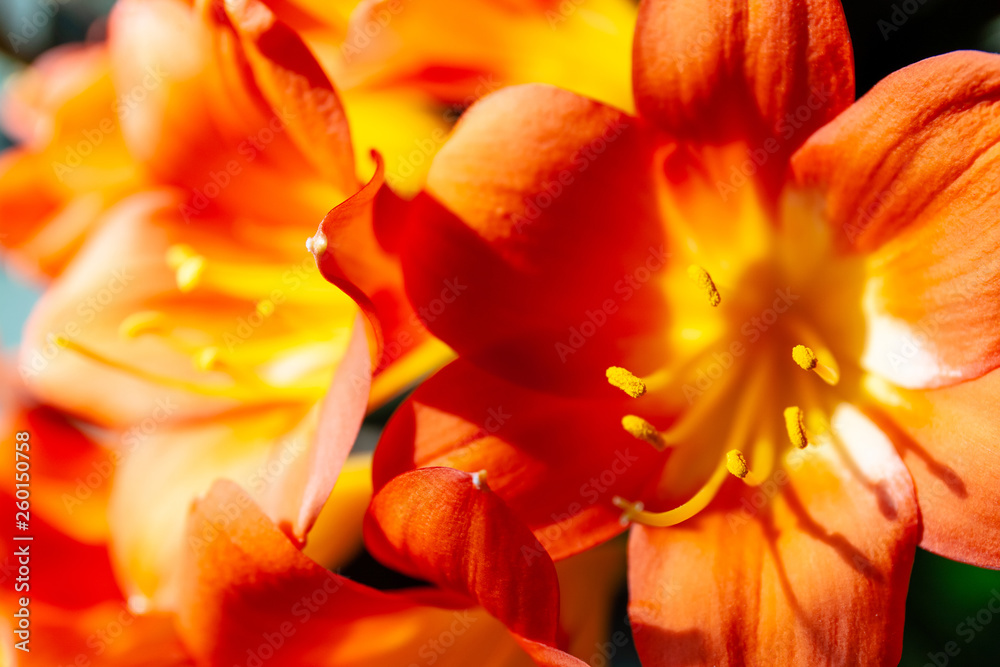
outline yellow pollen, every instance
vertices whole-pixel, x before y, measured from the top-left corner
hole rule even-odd
[[[721,296],[716,286],[709,273],[702,267],[695,265],[691,265],[687,270],[689,278],[706,292],[710,306],[718,307],[721,301]]]
[[[627,415],[622,418],[621,423],[625,431],[637,439],[644,441],[651,445],[659,451],[663,451],[666,447],[666,443],[660,433],[651,423],[640,417],[633,415]]]
[[[812,370],[822,379],[828,384],[832,386],[837,385],[839,381],[839,371],[836,367],[836,363],[832,359],[832,355],[824,351],[827,358],[831,360],[831,365],[820,362],[818,356],[811,348],[804,345],[796,345],[792,351],[793,360],[804,370]]]
[[[205,371],[211,370],[216,367],[219,355],[219,349],[216,347],[206,347],[199,351],[194,358],[195,364],[198,369]]]
[[[792,443],[800,449],[804,448],[809,444],[805,429],[803,412],[799,407],[794,406],[784,409],[784,416],[787,432]]]
[[[741,479],[745,478],[749,472],[746,460],[742,452],[735,449],[728,452],[726,456],[726,466],[729,472],[735,476]]]
[[[486,484],[487,475],[487,471],[485,469],[474,473],[472,473],[472,482],[474,486],[477,490],[481,490]]]
[[[176,270],[176,281],[179,290],[184,293],[188,293],[197,287],[205,270],[205,258],[201,256],[188,257]]]
[[[316,235],[306,240],[306,249],[310,252],[317,258],[327,250],[328,246],[328,239],[322,231],[317,231]]]
[[[131,314],[121,322],[118,329],[118,333],[121,338],[128,339],[134,338],[146,333],[149,333],[157,330],[165,323],[166,319],[162,312],[155,311],[141,311]]]
[[[819,363],[815,354],[810,348],[803,345],[796,345],[792,351],[793,360],[804,370],[814,370]]]
[[[611,366],[606,371],[606,375],[609,383],[634,398],[638,398],[646,392],[646,386],[644,382],[627,370],[621,367]]]

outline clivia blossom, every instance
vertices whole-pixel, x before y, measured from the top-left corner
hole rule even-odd
[[[354,211],[336,233],[311,239],[319,219],[362,187],[358,174],[371,170],[368,147],[380,148],[390,162],[417,137],[431,147],[419,156],[427,164],[453,118],[442,107],[469,102],[504,83],[539,78],[524,69],[547,59],[498,60],[488,41],[472,39],[456,51],[412,47],[404,59],[387,47],[389,34],[424,36],[418,26],[449,10],[437,2],[417,4],[403,12],[375,3],[279,3],[160,0],[124,0],[111,11],[106,42],[59,48],[16,79],[4,101],[4,121],[20,144],[1,158],[0,211],[7,255],[23,271],[53,279],[28,323],[18,368],[33,394],[106,429],[118,470],[111,505],[114,551],[136,594],[162,598],[187,503],[219,477],[235,478],[260,497],[287,475],[288,461],[303,458],[315,436],[319,404],[346,352],[359,313],[367,314],[373,349],[381,345],[369,404],[377,406],[452,356],[422,325],[438,305],[412,311],[403,295],[399,263],[372,234],[369,208]],[[483,31],[528,26],[540,51],[568,51],[574,36],[588,31],[574,11],[549,25],[544,2],[494,7]],[[625,64],[628,29],[635,10],[620,0],[610,1],[601,33],[609,37],[601,65],[613,69]],[[392,31],[379,23],[379,41],[352,46],[358,27],[391,9]],[[164,509],[154,519],[137,510],[139,497]],[[587,91],[613,100],[623,97],[591,80]],[[312,251],[339,288],[323,281]],[[566,66],[549,77],[568,85]]]
[[[142,186],[99,214],[90,229],[69,225],[84,238],[67,263],[49,265],[57,275],[34,310],[25,330],[18,371],[34,396],[106,429],[101,441],[116,452],[114,489],[110,503],[112,545],[119,567],[128,572],[129,594],[166,602],[189,501],[221,476],[244,483],[260,501],[269,496],[290,515],[291,530],[301,538],[310,510],[297,506],[305,493],[323,501],[333,483],[310,490],[296,488],[296,470],[311,464],[321,399],[347,358],[362,313],[396,349],[381,367],[371,398],[366,375],[357,385],[362,415],[369,400],[380,402],[440,362],[448,352],[429,337],[402,297],[398,262],[380,248],[370,229],[344,229],[321,250],[337,259],[342,289],[333,288],[321,277],[303,243],[332,204],[349,198],[359,187],[349,130],[334,88],[298,36],[259,3],[202,4],[195,8],[174,0],[119,2],[110,19],[108,44],[60,54],[65,67],[80,60],[104,62],[116,87],[85,88],[92,127],[111,109],[117,91],[145,90],[144,102],[119,120],[105,140],[107,150],[120,150],[143,177]],[[33,240],[16,255],[28,262],[47,238],[68,243],[58,223],[42,216],[20,221],[37,225]],[[15,116],[44,126],[48,116],[14,102]],[[150,70],[164,73],[161,81],[147,90],[143,86]],[[161,508],[154,517],[138,509],[148,504]],[[96,163],[78,169],[99,173]],[[354,279],[373,297],[363,296]]]
[[[129,595],[128,573],[116,568],[109,547],[106,471],[113,454],[90,440],[73,417],[32,401],[14,382],[0,385],[3,400],[0,433],[10,440],[20,432],[31,467],[29,533],[18,533],[11,522],[4,522],[0,555],[4,578],[0,592],[0,652],[5,666],[86,664],[113,667],[177,667],[191,665],[398,665],[417,656],[447,667],[462,667],[487,654],[481,664],[509,667],[534,664],[504,622],[471,600],[423,586],[383,592],[339,573],[360,551],[363,515],[371,497],[370,456],[355,455],[345,461],[336,488],[307,532],[306,546],[296,543],[268,515],[274,508],[260,505],[235,482],[221,480],[193,503],[182,531],[185,545],[173,567],[179,576],[171,609],[152,609],[141,596]],[[537,612],[554,629],[558,621],[568,648],[582,655],[603,638],[613,590],[624,573],[620,549],[610,548],[561,563],[549,585],[562,588],[563,608],[548,607]],[[356,423],[338,433],[327,431],[329,447],[345,456],[354,439]],[[305,481],[307,486],[321,481],[331,465],[315,465]],[[351,400],[351,384],[339,383],[330,391],[336,400]],[[23,553],[29,556],[28,574],[17,573]],[[495,513],[486,518],[498,526],[511,517]],[[535,647],[528,638],[527,649],[562,654],[553,648]],[[0,498],[8,506],[15,504],[12,493],[5,491]],[[365,361],[365,348],[356,347],[352,355]],[[13,461],[1,471],[13,479]],[[522,526],[521,540],[534,541]],[[12,539],[30,533],[28,543]]]
[[[428,327],[460,356],[413,393],[390,423],[375,453],[375,488],[396,488],[415,468],[444,466],[485,475],[493,492],[533,531],[547,553],[523,551],[525,562],[543,554],[559,560],[629,531],[629,612],[642,664],[896,664],[900,657],[906,589],[916,546],[975,565],[1000,568],[996,405],[1000,375],[1000,256],[998,252],[1000,57],[979,52],[955,52],[900,69],[855,102],[852,48],[841,6],[829,0],[710,3],[682,0],[644,0],[635,30],[633,75],[636,115],[549,85],[525,85],[494,93],[469,110],[431,166],[426,189],[396,232],[411,303],[423,304],[456,275],[469,290]],[[414,536],[392,544],[412,558]],[[487,429],[485,420],[501,408],[507,419]],[[397,521],[387,515],[373,524],[391,532]]]

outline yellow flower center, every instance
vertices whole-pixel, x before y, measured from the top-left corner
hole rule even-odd
[[[686,218],[665,206],[674,256],[660,284],[671,304],[672,319],[667,334],[673,356],[664,366],[644,375],[616,365],[607,368],[607,382],[651,409],[622,416],[623,430],[668,456],[660,485],[661,495],[687,499],[666,512],[647,511],[652,499],[641,502],[615,497],[612,502],[623,511],[622,521],[664,527],[687,520],[708,506],[730,475],[754,487],[768,479],[785,454],[830,441],[829,416],[846,391],[837,359],[859,359],[862,260],[835,253],[825,222],[805,194],[791,194],[782,202],[777,225],[752,201],[744,209],[751,212],[729,230],[717,231],[711,239],[696,233],[694,224],[677,224]],[[849,392],[857,386],[858,371],[851,369]],[[669,423],[657,425],[663,414],[673,415]]]
[[[118,327],[119,342],[128,344],[130,352],[120,356],[113,341],[105,340],[91,344],[65,337],[56,343],[107,367],[111,367],[155,384],[205,396],[251,401],[315,401],[327,387],[332,373],[347,346],[358,309],[351,298],[325,281],[317,270],[315,256],[304,253],[300,261],[272,261],[268,258],[240,256],[239,261],[200,252],[187,244],[173,244],[165,252],[165,265],[174,273],[177,291],[151,295],[144,303],[148,308],[124,316]],[[307,249],[320,255],[327,250],[327,238],[319,232],[307,242]],[[177,355],[190,359],[190,364],[177,363]]]

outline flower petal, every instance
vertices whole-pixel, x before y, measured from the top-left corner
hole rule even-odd
[[[840,3],[833,0],[734,0],[706,3],[696,0],[646,0],[641,6],[635,35],[633,77],[636,102],[640,115],[652,120],[681,141],[712,145],[740,142],[752,149],[765,148],[765,141],[778,144],[763,168],[776,183],[782,180],[789,155],[815,131],[854,101],[853,56],[846,22]]]
[[[583,667],[585,663],[554,646],[558,632],[559,592],[556,571],[552,562],[532,535],[489,488],[487,479],[449,468],[427,468],[406,473],[396,478],[375,495],[365,521],[365,540],[374,555],[397,570],[432,581],[448,590],[472,597],[510,629],[524,650],[540,665],[555,667]]]
[[[980,378],[943,389],[919,391],[896,388],[881,382],[877,383],[882,408],[897,426],[890,431],[916,485],[923,525],[921,546],[946,557],[979,566],[1000,569],[1000,521],[997,517],[997,508],[1000,504],[1000,424],[995,408],[1000,394],[1000,370],[995,370]]]
[[[407,225],[401,245],[408,296],[431,331],[464,356],[492,348],[492,368],[499,373],[520,373],[522,381],[558,383],[563,387],[578,387],[584,377],[592,387],[603,383],[603,370],[613,363],[626,364],[619,350],[629,350],[653,364],[664,346],[623,342],[654,329],[663,316],[662,298],[656,289],[633,289],[626,281],[641,270],[646,281],[665,265],[667,256],[652,183],[653,138],[639,122],[613,109],[568,92],[542,85],[525,85],[502,90],[471,107],[435,160],[428,178],[427,193]],[[585,345],[574,343],[573,326],[595,329]]]
[[[657,453],[652,447],[636,441],[620,427],[625,406],[618,402],[560,398],[524,389],[458,360],[424,382],[400,408],[385,429],[375,455],[373,474],[376,491],[386,485],[393,477],[418,467],[446,466],[472,472],[486,469],[491,488],[531,530],[556,561],[600,543],[622,532],[619,510],[610,502],[615,494],[634,499],[658,472]]]
[[[361,2],[352,16],[340,49],[341,61],[333,64],[335,78],[354,86],[414,88],[429,92],[440,102],[463,106],[503,86],[531,82],[546,83],[624,108],[631,104],[629,73],[631,39],[635,16],[635,5],[627,0],[591,0],[584,11],[559,4],[558,0],[474,0],[458,4],[442,0],[425,0],[414,5]]]
[[[197,657],[215,664],[236,664],[246,662],[248,652],[267,650],[266,636],[281,637],[281,647],[274,652],[290,664],[306,664],[321,667],[396,667],[434,654],[436,666],[455,667],[481,663],[486,667],[524,666],[528,661],[504,627],[480,609],[464,610],[440,609],[418,605],[409,595],[380,593],[324,569],[299,552],[243,491],[230,482],[219,482],[194,507],[188,526],[188,546],[182,555],[183,581],[179,612],[183,635]],[[428,639],[447,634],[455,643],[442,653]]]
[[[104,210],[142,182],[141,174],[125,147],[117,116],[108,113],[117,102],[111,79],[107,48],[96,45],[62,47],[46,53],[34,65],[13,78],[2,102],[3,121],[9,133],[17,135],[23,144],[2,154],[0,168],[0,239],[22,271],[50,276],[58,275],[92,230]]]
[[[255,76],[255,81],[272,108],[291,120],[288,124],[288,131],[298,147],[312,162],[326,179],[345,192],[352,192],[357,182],[354,173],[354,156],[347,120],[339,98],[329,79],[297,33],[276,18],[267,5],[259,0],[240,0],[223,2],[216,0],[214,6],[224,10],[240,37],[248,64]]]
[[[358,308],[350,298],[325,283],[302,245],[304,230],[289,249],[283,237],[261,239],[265,247],[233,244],[228,233],[183,224],[174,199],[162,192],[149,192],[131,197],[109,212],[98,233],[36,305],[27,324],[20,353],[20,373],[35,394],[67,411],[86,415],[91,421],[131,429],[144,420],[165,401],[172,406],[169,417],[202,417],[238,405],[286,403],[314,404],[322,396],[346,347]],[[204,260],[203,277],[190,292],[180,291],[176,270],[167,265],[171,248],[188,246]],[[122,333],[131,318],[153,315],[152,326]],[[76,381],[81,373],[106,390],[99,393]],[[218,363],[202,364],[198,355],[215,350]],[[306,334],[302,322],[314,323]]]
[[[207,211],[230,210],[279,226],[295,220],[318,218],[330,206],[358,188],[345,118],[332,86],[293,32],[276,21],[264,5],[251,1],[231,5],[235,14],[229,19],[220,2],[202,2],[197,10],[178,0],[126,1],[116,4],[109,22],[109,36],[116,89],[124,92],[123,131],[131,153],[162,183],[179,185],[189,196],[185,217],[196,218]],[[283,184],[281,197],[266,196],[277,181]]]
[[[121,599],[121,591],[115,580],[107,545],[103,543],[87,544],[64,532],[41,515],[29,511],[29,532],[15,531],[15,495],[4,492],[0,496],[0,501],[11,510],[11,518],[0,530],[0,575],[3,579],[3,587],[0,591],[0,602],[21,597],[17,593],[30,592],[32,607],[37,603],[69,610],[78,610],[108,601]],[[29,548],[31,573],[28,590],[15,592],[15,577],[21,564],[17,551],[25,545]],[[33,538],[30,542],[15,541],[15,537],[29,535]]]
[[[373,494],[371,476],[371,453],[357,453],[350,456],[342,469],[332,493],[323,506],[319,516],[307,535],[307,541],[302,550],[305,555],[330,571],[338,571],[360,553],[363,547],[362,528],[364,516]]]
[[[290,538],[302,541],[330,494],[364,416],[369,378],[368,353],[362,326],[357,328],[349,352],[336,373],[314,433],[315,416],[284,405],[238,410],[180,424],[157,424],[148,432],[134,432],[125,451],[112,496],[111,523],[116,563],[136,592],[151,597],[156,605],[169,606],[175,593],[177,555],[182,549],[183,528],[186,513],[193,499],[206,492],[217,479],[231,479],[250,489],[255,501]]]
[[[469,596],[518,634],[540,642],[554,644],[558,629],[559,596],[557,574],[551,559],[545,554],[535,557],[541,545],[488,486],[488,478],[448,468],[426,468],[405,473],[395,478],[375,495],[365,519],[365,542],[375,557],[391,567],[408,575],[431,581],[446,589]]]
[[[310,243],[318,268],[325,279],[349,295],[364,311],[377,341],[378,348],[374,370],[376,377],[370,403],[377,405],[398,394],[418,377],[434,370],[451,358],[451,351],[430,335],[404,295],[402,273],[398,257],[387,252],[376,235],[375,209],[380,196],[390,197],[395,196],[384,185],[384,163],[379,153],[373,152],[376,169],[370,181],[356,193],[327,213]],[[317,238],[324,238],[327,247],[319,252],[313,244]]]
[[[865,367],[901,385],[913,388],[937,387],[977,377],[1000,365],[1000,252],[1000,224],[997,219],[1000,191],[1000,55],[960,51],[923,61],[890,75],[837,120],[815,134],[793,159],[799,182],[824,190],[828,220],[843,247],[869,253],[870,290],[866,297],[869,333]]]
[[[644,665],[840,664],[895,665],[900,659],[905,597],[919,530],[919,517],[911,479],[885,436],[858,412],[844,405],[835,415],[834,426],[843,448],[828,442],[793,454],[784,469],[755,491],[742,487],[687,523],[666,529],[634,527],[629,552],[630,610],[638,651]]]
[[[2,663],[9,667],[42,665],[71,665],[81,660],[88,660],[86,664],[119,667],[195,667],[195,663],[189,656],[178,635],[173,615],[160,613],[140,614],[129,608],[124,601],[108,602],[82,610],[68,611],[33,601],[31,608],[32,618],[30,652],[26,653],[11,648],[10,661]],[[2,641],[0,643],[0,657],[4,657]],[[5,631],[15,641],[19,641],[13,634]]]
[[[330,388],[322,402],[315,441],[307,457],[297,457],[263,498],[264,506],[278,516],[291,518],[290,532],[301,540],[314,523],[335,485],[360,429],[366,411],[371,380],[371,372],[365,328],[358,317],[355,324],[348,347],[334,374]]]

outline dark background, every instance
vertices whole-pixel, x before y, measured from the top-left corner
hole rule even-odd
[[[906,667],[985,666],[1000,665],[1000,614],[991,613],[986,605],[994,596],[1000,601],[1000,572],[984,570],[952,562],[918,549],[909,591],[902,664]],[[1000,50],[1000,2],[981,0],[909,0],[900,3],[881,0],[849,0],[844,3],[854,45],[859,96],[890,72],[929,56],[960,49]],[[101,22],[112,0],[62,0],[57,14],[26,44],[12,45],[9,35],[20,34],[21,18],[39,11],[38,0],[0,0],[0,79],[51,45],[98,36],[102,33]],[[12,344],[34,293],[0,275],[4,303],[3,340]],[[615,657],[612,664],[624,667],[639,664],[629,646]],[[626,599],[623,591],[613,618],[624,619]],[[379,427],[390,411],[383,410],[372,417],[369,427]],[[945,652],[949,642],[954,642],[959,655],[949,657]],[[0,134],[0,147],[8,143]],[[975,626],[969,624],[967,618],[972,616]]]

